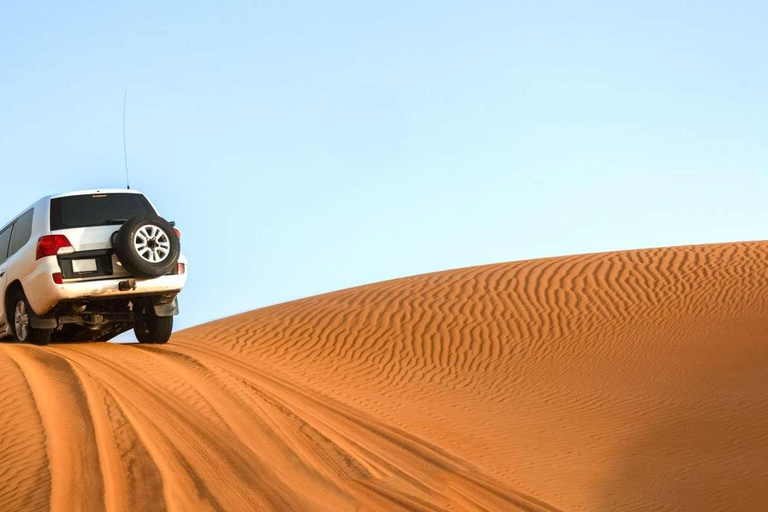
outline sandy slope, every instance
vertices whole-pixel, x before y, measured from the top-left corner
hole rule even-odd
[[[439,510],[766,510],[768,496],[768,242],[609,253],[522,262],[458,270],[381,283],[271,307],[178,333],[166,347],[106,345],[0,346],[0,510],[38,510],[50,504],[54,509],[108,510]]]

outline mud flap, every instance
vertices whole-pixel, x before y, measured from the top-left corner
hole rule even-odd
[[[48,316],[39,316],[33,314],[29,315],[29,320],[30,326],[36,329],[54,329],[58,327],[58,323],[56,318]]]
[[[175,296],[172,301],[167,303],[161,304],[157,304],[153,305],[156,316],[161,317],[175,316],[179,314],[178,300]]]

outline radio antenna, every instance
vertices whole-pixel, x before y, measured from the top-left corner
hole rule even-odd
[[[127,189],[130,190],[130,186],[128,168],[127,158],[126,137],[125,125],[126,121],[126,115],[127,93],[126,89],[124,96],[123,121],[123,134],[124,156],[125,171],[126,183]]]

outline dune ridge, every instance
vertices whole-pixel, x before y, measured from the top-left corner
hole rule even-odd
[[[768,495],[768,379],[764,370],[768,347],[768,242],[750,242],[591,254],[473,267],[388,281],[272,306],[176,333],[168,345],[61,344],[44,347],[0,344],[0,510],[266,510],[764,510]]]

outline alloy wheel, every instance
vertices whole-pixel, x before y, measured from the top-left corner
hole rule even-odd
[[[134,248],[141,258],[150,263],[159,263],[165,260],[170,253],[171,244],[168,236],[164,230],[154,225],[145,225],[138,229],[134,238]]]
[[[14,325],[17,338],[21,341],[25,341],[29,332],[29,316],[27,309],[26,302],[23,300],[19,300],[16,305],[14,312]]]

